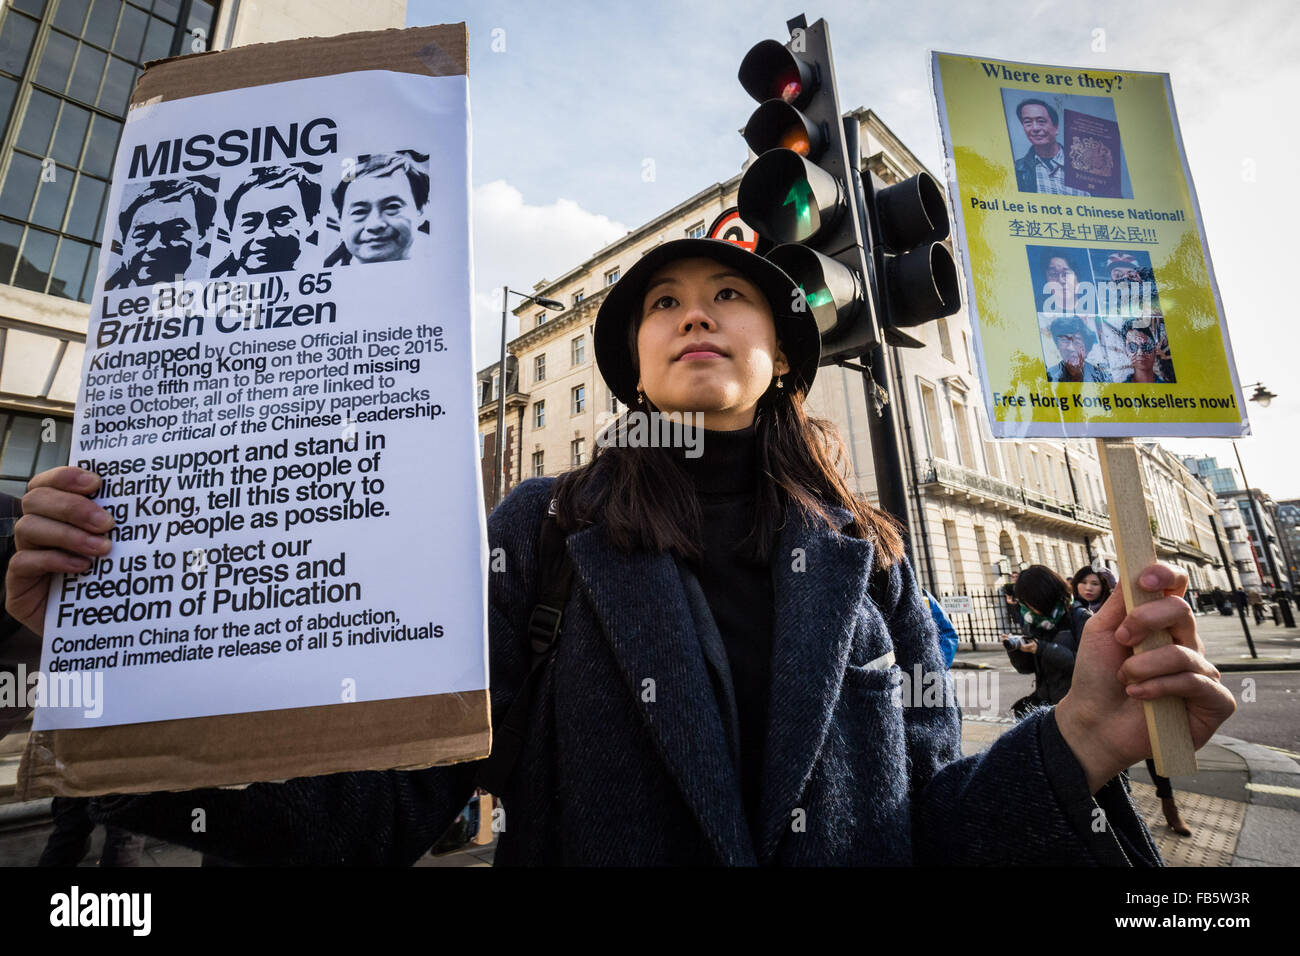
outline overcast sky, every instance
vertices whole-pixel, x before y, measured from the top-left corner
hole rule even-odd
[[[1300,217],[1296,172],[1300,164],[1300,135],[1293,117],[1300,90],[1300,8],[1286,0],[1129,2],[877,2],[825,0],[818,7],[764,0],[627,3],[408,0],[408,25],[459,22],[468,13],[473,164],[477,365],[496,360],[500,333],[500,286],[507,284],[531,291],[534,281],[559,275],[608,243],[701,190],[738,172],[747,152],[738,131],[755,106],[738,84],[735,71],[748,48],[763,38],[788,39],[785,21],[800,12],[829,22],[842,108],[871,107],[934,172],[941,170],[941,147],[929,81],[929,49],[1078,67],[1169,72],[1242,385],[1261,380],[1278,396],[1267,409],[1248,405],[1254,435],[1239,442],[1251,483],[1280,498],[1300,496],[1300,314],[1272,284],[1300,277],[1292,227]],[[1173,450],[1216,455],[1224,466],[1233,462],[1227,440],[1166,441]],[[654,182],[643,181],[645,160],[654,161]]]

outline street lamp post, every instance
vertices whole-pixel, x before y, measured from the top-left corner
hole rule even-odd
[[[1215,534],[1217,546],[1224,564],[1229,584],[1230,599],[1237,609],[1252,659],[1258,657],[1248,623],[1244,605],[1238,602],[1236,598],[1236,585],[1230,556],[1228,550],[1225,546],[1219,530],[1220,516],[1216,513],[1212,513],[1209,518]]]
[[[1253,518],[1275,590],[1281,590],[1281,580],[1258,505],[1244,470],[1237,443],[1232,441],[1234,452],[1250,504]],[[1254,387],[1255,391],[1250,400],[1266,408],[1276,395],[1270,391],[1261,383],[1254,383],[1246,388]],[[1285,627],[1295,628],[1296,624],[1288,600],[1283,599],[1277,601]]]
[[[497,425],[493,495],[493,509],[501,500],[505,463],[505,424],[504,403],[507,385],[506,355],[508,302],[509,295],[513,294],[527,300],[534,301],[543,308],[563,312],[563,304],[553,299],[534,296],[509,289],[503,285],[500,356],[498,369],[497,418]],[[522,439],[520,443],[522,455]]]

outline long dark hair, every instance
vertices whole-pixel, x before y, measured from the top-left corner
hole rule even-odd
[[[744,556],[767,562],[773,537],[783,523],[785,501],[793,500],[838,531],[824,503],[847,507],[855,519],[844,533],[874,542],[876,568],[894,564],[903,556],[903,542],[897,521],[851,492],[844,473],[848,456],[834,423],[805,414],[801,392],[786,396],[777,390],[775,400],[761,401],[756,409],[755,425],[759,474],[755,525],[740,546]],[[558,477],[554,489],[559,526],[567,533],[585,524],[604,521],[611,542],[623,551],[669,551],[688,558],[700,557],[700,508],[691,479],[673,459],[674,448],[625,446],[598,443],[590,462]],[[616,430],[626,424],[627,413],[610,427]]]
[[[1045,565],[1032,565],[1020,572],[1015,583],[1015,598],[1041,614],[1050,615],[1058,603],[1064,602],[1068,605],[1073,599],[1071,586],[1058,574]]]
[[[1095,602],[1084,602],[1088,603],[1103,603],[1110,597],[1111,589],[1107,579],[1089,565],[1079,569],[1070,581],[1072,597],[1082,602],[1083,598],[1078,593],[1078,586],[1089,576],[1094,576],[1098,579],[1101,589],[1100,595]]]

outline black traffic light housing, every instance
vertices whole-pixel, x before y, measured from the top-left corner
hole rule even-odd
[[[822,365],[861,357],[883,342],[904,348],[924,345],[905,330],[959,310],[961,301],[954,260],[942,243],[949,230],[946,202],[938,184],[926,173],[888,187],[871,173],[864,182],[859,167],[861,153],[857,121],[841,117],[827,24],[821,19],[809,27],[801,16],[788,23],[792,39],[786,44],[764,39],[747,53],[738,72],[742,87],[760,104],[747,122],[743,135],[756,156],[740,182],[737,201],[740,217],[774,247],[763,253],[799,283],[816,318],[822,339]]]
[[[953,256],[943,244],[950,229],[945,197],[937,182],[924,171],[904,181],[887,186],[872,172],[864,183],[874,272],[877,279],[878,322],[888,344],[903,347],[920,347],[924,344],[903,330],[958,312],[960,308],[960,285]]]
[[[859,356],[876,342],[863,218],[856,184],[857,142],[847,143],[836,90],[827,24],[821,19],[809,27],[801,16],[790,22],[791,40],[785,44],[766,39],[750,49],[739,69],[740,84],[759,104],[744,128],[744,138],[756,156],[741,180],[737,201],[740,215],[758,234],[776,244],[765,256],[781,267],[803,288],[822,335],[823,366],[850,355]]]

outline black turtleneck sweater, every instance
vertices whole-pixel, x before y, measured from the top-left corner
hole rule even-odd
[[[739,724],[742,792],[751,826],[759,819],[759,802],[768,709],[774,609],[773,580],[768,563],[749,560],[738,553],[738,546],[749,534],[755,521],[759,470],[755,427],[734,431],[704,430],[698,458],[676,457],[694,484],[701,509],[702,560],[686,562],[701,584],[727,652],[734,687]]]

